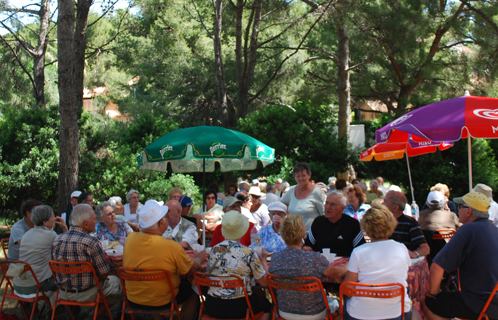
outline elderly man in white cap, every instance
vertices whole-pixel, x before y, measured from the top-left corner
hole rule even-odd
[[[271,225],[263,226],[259,232],[261,239],[263,247],[270,253],[279,252],[285,249],[286,247],[285,241],[283,239],[280,234],[280,229],[281,223],[287,214],[287,206],[279,201],[270,203],[268,207],[269,212],[272,223]]]
[[[486,196],[477,192],[471,192],[460,198],[455,198],[454,202],[459,204],[459,219],[463,224],[434,259],[430,269],[430,281],[423,308],[424,313],[429,320],[436,319],[463,318],[468,319],[477,319],[491,292],[498,281],[498,233],[492,223],[488,219],[488,211],[490,203]],[[459,277],[461,290],[453,292],[441,292],[440,285],[445,271],[450,273],[459,269]],[[486,313],[489,318],[498,319],[498,298],[494,297]]]
[[[66,224],[67,227],[70,228],[69,221],[70,223],[70,216],[75,206],[78,205],[78,198],[81,194],[83,192],[76,190],[71,193],[71,197],[70,202],[66,208],[65,212],[61,213],[60,217],[61,216]]]
[[[444,210],[446,200],[444,196],[440,191],[434,190],[429,193],[427,199],[426,203],[429,208],[421,211],[420,216],[418,222],[422,230],[452,229],[457,229],[460,225],[458,218],[453,212]]]
[[[193,320],[197,318],[200,304],[198,295],[192,290],[190,282],[185,279],[180,279],[180,276],[200,270],[202,264],[206,259],[206,254],[204,250],[196,254],[193,260],[189,258],[180,244],[162,237],[163,233],[168,229],[168,208],[155,200],[148,200],[140,210],[139,221],[141,232],[136,232],[129,235],[125,244],[123,266],[131,268],[146,269],[163,269],[169,271],[173,288],[170,288],[167,281],[141,282],[126,282],[126,288],[128,299],[131,305],[139,308],[158,309],[169,308],[172,299],[171,290],[175,291],[177,304],[183,304],[181,318],[187,320]]]
[[[490,202],[490,207],[488,211],[489,215],[489,218],[496,227],[498,227],[498,205],[493,199],[492,195],[493,189],[486,185],[481,183],[479,183],[474,187],[472,191],[477,192],[479,192],[483,194],[487,197]]]
[[[171,200],[166,203],[166,205],[169,209],[168,214],[168,228],[163,235],[164,238],[173,240],[181,245],[185,250],[193,248],[193,245],[196,244],[199,237],[196,224],[195,224],[181,216],[182,210],[181,204],[175,200]]]

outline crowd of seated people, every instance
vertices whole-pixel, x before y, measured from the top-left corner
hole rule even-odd
[[[425,233],[439,229],[455,229],[453,237],[433,259],[430,269],[430,285],[422,305],[428,319],[460,317],[472,319],[478,315],[498,277],[498,261],[492,252],[498,248],[498,242],[491,188],[479,183],[470,194],[449,201],[449,187],[439,183],[429,192],[419,219],[406,214],[407,198],[399,188],[386,189],[381,177],[370,182],[370,191],[365,191],[367,185],[358,180],[348,187],[342,179],[331,179],[330,189],[319,187],[311,178],[311,170],[306,163],[298,163],[294,169],[295,186],[291,188],[286,180],[265,185],[255,179],[250,183],[231,184],[226,196],[217,190],[208,190],[203,195],[205,203],[197,204],[179,188],[170,189],[167,203],[150,200],[140,202],[140,193],[132,188],[126,196],[128,203],[123,205],[122,198],[115,196],[93,207],[95,199],[91,193],[74,191],[65,213],[56,216],[50,207],[37,200],[27,200],[21,209],[23,218],[12,227],[7,259],[11,261],[21,260],[30,264],[44,291],[50,294],[53,303],[54,292],[59,288],[60,298],[84,302],[90,301],[98,295],[97,281],[88,274],[52,276],[48,261],[75,262],[87,261],[92,264],[109,306],[122,300],[123,289],[102,243],[115,242],[124,246],[122,266],[128,268],[168,270],[173,288],[164,280],[153,284],[125,283],[128,301],[132,306],[145,309],[162,309],[171,307],[173,292],[180,305],[183,319],[197,319],[199,312],[200,300],[197,292],[191,289],[193,274],[198,271],[215,276],[235,274],[242,278],[254,314],[261,313],[263,320],[271,317],[272,304],[253,287],[268,287],[266,277],[269,273],[287,278],[312,276],[324,281],[348,281],[371,284],[399,282],[405,287],[404,311],[407,318],[413,312],[407,289],[407,272],[413,262],[431,253]],[[280,316],[290,320],[298,319],[311,320],[325,318],[326,304],[318,293],[297,293],[281,289],[277,296]],[[244,318],[247,307],[244,292],[239,289],[210,287],[205,293],[205,313],[217,318]],[[352,296],[344,303],[344,319],[399,319],[399,299],[385,299],[380,302]],[[442,277],[460,269],[462,291],[447,293],[439,290]],[[25,295],[36,293],[38,287],[30,277],[13,279],[16,294]],[[345,265],[336,266],[323,255],[326,249],[341,258],[347,258]],[[209,232],[206,247],[211,247],[209,254],[199,249],[193,250],[201,241],[202,228]],[[492,301],[488,311],[490,317],[498,318],[498,299]],[[331,311],[338,311],[338,301],[331,299],[327,302]],[[99,318],[107,309],[99,306]],[[264,190],[271,193],[266,204]],[[453,209],[455,203],[459,205],[458,216]],[[200,208],[192,214],[193,206]]]

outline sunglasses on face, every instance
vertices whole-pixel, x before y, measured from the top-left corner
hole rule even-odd
[[[260,196],[252,195],[252,198],[256,199],[260,199]]]
[[[206,197],[206,200],[213,200],[217,198],[214,197]]]

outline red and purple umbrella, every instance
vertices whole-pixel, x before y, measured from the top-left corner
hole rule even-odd
[[[453,146],[453,142],[422,141],[418,142],[414,141],[411,135],[409,135],[408,142],[390,143],[383,143],[374,145],[360,154],[360,161],[370,161],[373,159],[380,161],[399,159],[406,155],[407,164],[412,197],[412,200],[415,201],[414,196],[414,192],[412,182],[410,166],[408,158],[429,153],[434,153],[438,149],[442,151],[447,149]]]
[[[486,97],[470,96],[464,96],[438,102],[419,108],[408,113],[395,120],[382,128],[376,131],[376,139],[377,143],[407,142],[411,133],[414,142],[433,141],[439,142],[446,141],[456,141],[462,138],[468,138],[469,150],[469,187],[472,188],[471,137],[478,138],[486,138],[491,139],[498,138],[498,99]]]

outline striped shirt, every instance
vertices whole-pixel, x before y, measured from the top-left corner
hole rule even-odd
[[[399,222],[390,238],[398,242],[402,243],[411,251],[417,250],[422,244],[427,243],[421,228],[416,220],[410,217],[403,214],[396,220]]]
[[[52,246],[52,259],[58,261],[67,262],[89,261],[93,266],[97,275],[108,274],[111,270],[105,256],[99,240],[89,234],[84,230],[78,227],[72,227],[69,231],[61,234],[56,238]],[[75,290],[82,291],[88,289],[97,285],[94,277],[92,273],[85,273],[81,274],[74,274],[70,275],[62,274],[57,274],[55,279],[57,286],[61,289]]]

